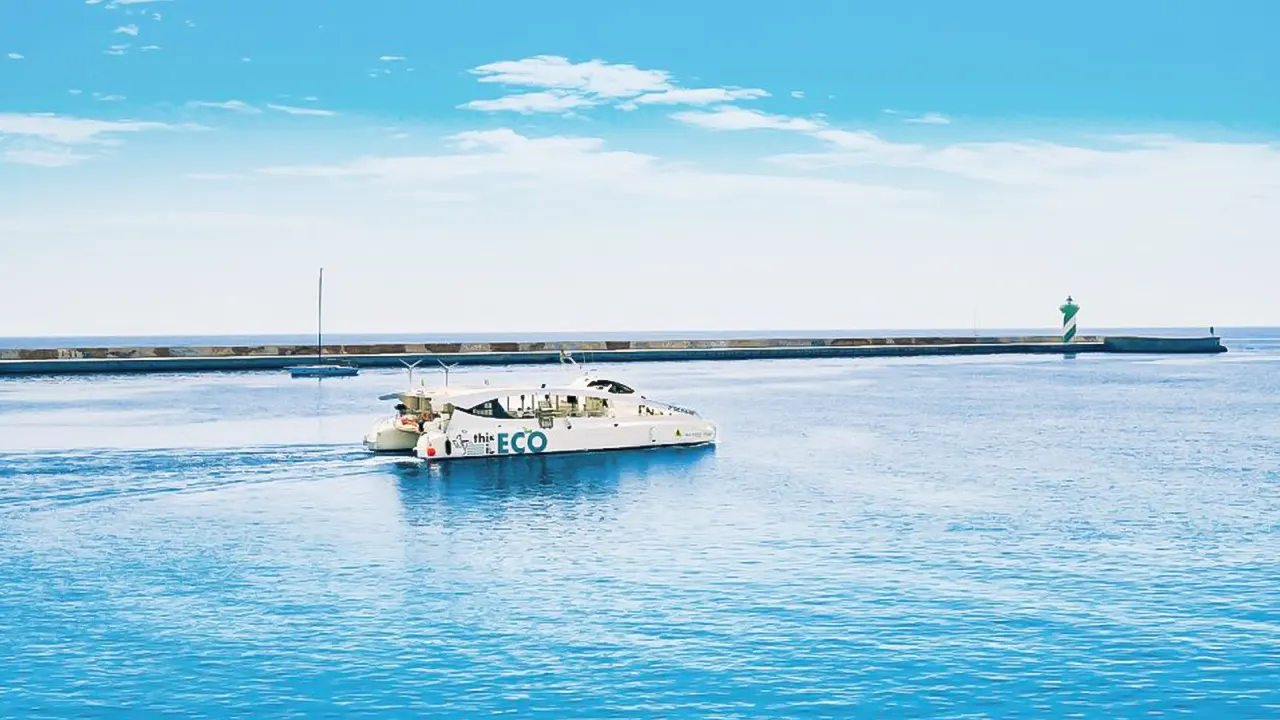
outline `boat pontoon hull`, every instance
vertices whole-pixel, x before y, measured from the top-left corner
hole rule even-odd
[[[448,431],[429,431],[419,436],[412,453],[420,459],[435,461],[469,458],[622,450],[656,447],[691,446],[713,444],[718,437],[715,425],[700,418],[626,421],[613,418],[576,418],[567,424],[558,422],[549,427],[541,427],[537,424],[501,423],[486,424],[460,423],[456,414]]]
[[[370,451],[381,453],[412,453],[421,434],[419,428],[415,425],[411,429],[403,427],[397,418],[387,418],[377,423],[366,435],[363,442],[365,448]]]

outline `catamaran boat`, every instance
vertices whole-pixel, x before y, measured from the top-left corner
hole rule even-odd
[[[715,443],[718,428],[692,410],[648,399],[622,383],[587,375],[559,386],[529,385],[430,388],[421,387],[381,396],[380,400],[397,400],[394,415],[377,422],[364,437],[364,447],[374,452],[411,453],[423,460],[613,450],[649,447],[706,445]]]

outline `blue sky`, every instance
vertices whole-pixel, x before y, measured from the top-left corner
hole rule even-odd
[[[1270,236],[1280,224],[1280,46],[1272,38],[1280,7],[1270,2],[901,2],[549,4],[204,0],[0,0],[0,308],[0,335],[300,331],[308,328],[314,268],[323,263],[330,279],[329,330],[344,332],[873,327],[1049,326],[1065,292],[1082,297],[1084,325],[1274,324],[1280,296],[1267,271],[1280,257]],[[429,317],[388,303],[387,287],[425,285],[446,309]],[[538,313],[513,313],[554,276],[565,289]],[[93,305],[55,297],[31,303],[56,286],[97,287]]]

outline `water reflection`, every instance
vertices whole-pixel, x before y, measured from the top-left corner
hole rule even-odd
[[[627,485],[665,480],[684,480],[705,472],[714,461],[715,446],[659,448],[620,451],[517,456],[436,463],[425,463],[409,458],[390,464],[405,510],[405,520],[412,524],[435,521],[434,512],[442,502],[456,511],[534,501],[559,504],[571,501],[604,499],[615,495]]]

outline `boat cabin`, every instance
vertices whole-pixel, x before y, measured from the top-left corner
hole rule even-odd
[[[692,411],[648,400],[627,385],[613,380],[582,377],[565,386],[553,388],[531,386],[451,388],[417,388],[404,392],[385,395],[379,399],[397,399],[396,412],[397,426],[407,431],[422,432],[427,424],[439,421],[446,423],[457,413],[495,420],[535,420],[540,428],[553,428],[556,418],[598,418],[617,417],[636,414],[649,416],[674,414],[697,415]]]

